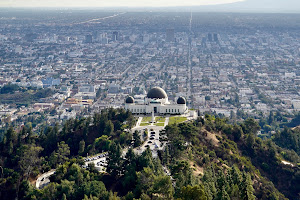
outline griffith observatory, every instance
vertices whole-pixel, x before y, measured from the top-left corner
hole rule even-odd
[[[183,97],[178,97],[176,103],[170,103],[168,99],[168,97],[166,93],[162,88],[158,87],[154,87],[148,92],[146,98],[145,96],[144,100],[142,104],[141,102],[137,103],[132,96],[127,97],[125,101],[125,109],[129,110],[134,114],[149,114],[154,113],[161,114],[180,115],[185,113],[188,112],[188,108],[186,105],[186,99]]]

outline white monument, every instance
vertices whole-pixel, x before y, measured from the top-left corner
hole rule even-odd
[[[154,111],[153,109],[152,114],[151,123],[155,123],[155,120]]]

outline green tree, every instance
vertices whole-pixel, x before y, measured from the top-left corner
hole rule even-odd
[[[75,181],[76,185],[81,185],[84,181],[84,176],[83,176],[84,174],[82,173],[82,169],[78,164],[74,163],[69,167],[69,168],[67,172],[66,177],[71,181]]]
[[[172,199],[173,197],[174,191],[171,180],[169,176],[157,176],[154,180],[152,192],[156,194],[164,199]]]
[[[142,169],[142,171],[137,172],[137,185],[136,190],[140,192],[140,193],[144,193],[149,195],[151,192],[153,185],[155,176],[153,172],[150,167],[146,167]]]
[[[255,197],[253,193],[254,191],[252,184],[252,182],[250,174],[246,173],[243,173],[243,182],[241,184],[241,189],[240,191],[241,195],[241,199],[244,200],[255,200],[256,197]]]
[[[84,196],[83,200],[100,200],[96,197],[93,197],[91,194],[89,198],[87,195],[84,195]]]
[[[217,199],[220,200],[230,200],[230,197],[227,192],[225,188],[225,186],[223,186],[219,191],[217,195]]]
[[[105,125],[105,126],[103,134],[108,136],[112,135],[112,134],[114,130],[114,124],[109,120]]]
[[[185,186],[182,187],[180,192],[180,196],[182,200],[207,200],[207,198],[204,191],[204,187],[202,185],[198,185],[192,186],[188,185],[188,186],[185,187]]]
[[[246,144],[248,147],[248,148],[252,149],[255,142],[255,139],[253,135],[252,134],[248,134],[246,140]]]
[[[229,173],[230,173],[231,181],[232,179],[232,184],[237,184],[238,186],[241,182],[241,173],[237,166],[236,165],[232,166],[232,167]]]
[[[163,164],[168,166],[170,162],[170,159],[169,148],[167,144],[166,146],[163,153],[163,159],[162,160]]]
[[[170,154],[171,158],[176,158],[180,156],[182,151],[185,149],[184,142],[185,144],[185,141],[184,136],[180,134],[180,130],[177,124],[174,124],[166,126],[166,133],[170,141],[169,146],[170,150]]]
[[[142,143],[141,140],[140,136],[137,130],[135,130],[133,134],[134,146],[135,147],[139,147],[141,144]]]
[[[142,193],[140,197],[141,200],[151,200],[151,199],[147,194],[143,193]]]
[[[26,143],[31,143],[31,140],[33,136],[32,125],[31,121],[30,123],[29,121],[27,124],[26,122],[26,126],[25,124],[27,134],[26,138],[25,142],[26,140]]]
[[[231,189],[230,198],[230,199],[235,200],[239,200],[240,197],[239,192],[240,194],[239,188],[237,184],[234,184]]]
[[[139,158],[139,170],[141,170],[145,167],[148,167],[152,169],[153,171],[154,167],[154,166],[152,154],[149,147],[141,154],[141,156]]]
[[[97,149],[100,153],[102,150],[107,151],[110,149],[111,141],[109,138],[110,137],[106,135],[102,135],[102,136],[96,139],[95,141],[95,145],[96,151]]]
[[[40,153],[43,149],[41,147],[34,145],[36,144],[31,144],[29,145],[23,145],[21,148],[21,154],[20,158],[19,163],[18,163],[21,170],[25,175],[26,179],[28,179],[29,175],[30,175],[34,168],[38,167],[41,161],[41,159],[39,156]]]
[[[136,185],[137,177],[136,173],[137,169],[136,163],[137,165],[137,159],[135,154],[132,148],[129,148],[127,153],[126,154],[125,159],[123,164],[124,174],[122,184],[124,189],[125,189],[128,191],[130,191],[134,189]]]
[[[81,140],[79,144],[79,147],[78,154],[81,155],[84,153],[85,147],[85,141],[83,140]]]
[[[234,138],[234,141],[239,141],[242,135],[243,135],[243,131],[241,127],[239,125],[235,124],[233,127],[232,133]]]
[[[67,200],[66,194],[63,194],[62,199],[60,200]]]
[[[9,84],[11,83],[8,84],[3,86],[0,90],[0,94],[4,94],[13,93],[18,90],[19,90],[19,86],[18,86],[14,84]]]
[[[74,197],[75,189],[75,182],[73,181],[65,180],[61,180],[61,182],[57,187],[59,194],[60,195],[62,196],[65,195],[67,199],[72,199]]]
[[[39,199],[43,199],[56,200],[57,198],[57,188],[58,184],[56,183],[52,183],[51,181],[51,183],[44,188],[43,187],[41,194],[41,198]]]
[[[58,143],[57,147],[58,146],[57,150],[52,153],[50,158],[51,162],[53,165],[60,164],[61,164],[68,160],[68,156],[70,155],[70,149],[68,145],[63,141],[59,143]]]
[[[121,199],[117,196],[117,192],[114,192],[110,191],[109,196],[109,198],[107,199],[112,200],[119,200]]]
[[[108,153],[109,157],[108,160],[107,171],[112,177],[116,179],[121,174],[122,170],[123,161],[121,157],[122,153],[122,152],[121,148],[119,144],[117,145],[116,143],[112,142],[110,146],[109,152]]]
[[[92,181],[86,182],[81,186],[81,190],[85,196],[91,196],[103,199],[106,197],[108,197],[108,192],[105,187],[104,183],[102,181],[98,181],[94,180]]]
[[[224,190],[222,189],[224,186],[225,191],[229,189],[229,185],[227,181],[227,179],[223,171],[221,170],[219,170],[217,178],[217,189],[218,187],[220,192],[221,191],[222,194],[218,196],[220,197],[224,195],[226,196],[221,190]]]
[[[3,141],[2,141],[3,143],[6,148],[8,148],[7,152],[10,156],[11,155],[14,149],[14,145],[17,141],[18,140],[18,136],[13,127],[11,125],[8,130],[5,133]],[[4,152],[5,150],[5,149],[4,147]]]
[[[257,121],[256,122],[253,118],[249,118],[245,120],[244,123],[245,124],[241,124],[244,126],[242,126],[244,133],[248,133],[255,134],[259,131],[261,127],[259,125]]]

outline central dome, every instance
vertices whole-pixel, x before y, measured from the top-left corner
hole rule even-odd
[[[164,99],[168,98],[167,94],[166,93],[162,88],[159,87],[155,87],[153,88],[148,92],[147,97],[147,98],[156,99]]]

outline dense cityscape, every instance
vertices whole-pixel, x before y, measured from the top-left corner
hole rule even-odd
[[[216,18],[213,14],[189,13],[109,13],[97,11],[89,12],[77,20],[80,11],[48,11],[30,14],[24,11],[15,15],[8,11],[1,19],[1,39],[0,81],[1,85],[14,84],[23,88],[51,89],[51,93],[47,93],[47,97],[30,101],[21,98],[14,101],[15,95],[1,94],[1,122],[8,116],[13,120],[26,114],[55,109],[56,116],[47,115],[50,121],[54,119],[69,119],[87,110],[93,112],[110,107],[123,107],[126,96],[132,95],[141,100],[151,87],[159,86],[165,89],[172,101],[177,97],[182,96],[186,97],[189,106],[202,112],[216,112],[228,117],[246,112],[249,116],[266,116],[272,111],[280,110],[285,113],[292,113],[300,109],[300,99],[298,87],[300,83],[299,64],[300,45],[298,27],[300,21],[293,21],[288,24],[283,22],[291,16],[287,15],[281,18],[282,24],[276,20],[268,27],[257,28],[255,21],[262,21],[272,17],[272,14],[259,16],[230,14],[217,14]],[[46,22],[42,21],[45,16],[50,16]],[[213,24],[217,17],[221,22]],[[225,26],[232,23],[230,28]]]
[[[299,123],[300,99],[300,14],[268,14],[181,12],[161,12],[148,10],[144,12],[119,10],[115,11],[70,9],[0,9],[0,164],[1,170],[0,187],[0,197],[20,199],[143,199],[180,199],[184,200],[199,199],[299,199],[300,133]]]

